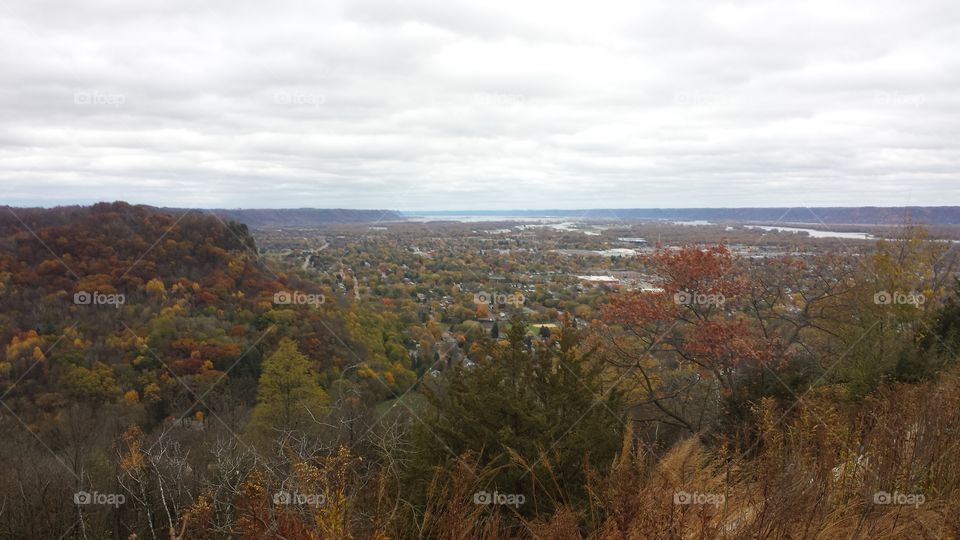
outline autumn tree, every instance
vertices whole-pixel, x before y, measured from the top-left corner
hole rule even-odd
[[[634,402],[652,410],[653,420],[666,423],[690,432],[700,431],[711,416],[717,417],[720,411],[713,408],[716,393],[728,401],[739,399],[743,370],[770,361],[776,348],[776,341],[751,325],[741,309],[741,294],[747,290],[748,278],[744,270],[724,245],[707,248],[688,246],[676,250],[660,248],[646,261],[659,279],[658,288],[632,291],[615,296],[602,312],[606,324],[601,344],[611,352],[614,367],[622,373],[621,377],[632,382]]]
[[[318,382],[309,359],[299,352],[297,344],[292,339],[284,338],[279,343],[277,350],[264,361],[262,373],[259,380],[256,405],[253,412],[250,428],[257,436],[268,437],[283,434],[301,434],[317,432],[318,421],[322,418],[328,397]]]
[[[872,252],[857,265],[855,294],[847,299],[852,314],[836,330],[844,348],[844,354],[827,360],[837,365],[830,372],[829,381],[846,385],[854,395],[864,395],[885,379],[914,381],[931,376],[952,360],[955,354],[939,334],[950,332],[941,326],[951,320],[952,277],[956,269],[957,251],[951,243],[930,239],[929,233],[924,227],[908,224],[896,231],[892,238],[879,240]]]

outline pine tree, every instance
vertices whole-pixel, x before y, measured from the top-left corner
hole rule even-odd
[[[300,353],[296,343],[285,337],[280,342],[277,350],[265,360],[258,387],[257,404],[254,409],[250,428],[259,436],[274,436],[279,433],[310,433],[315,431],[318,425],[317,421],[329,400],[326,394],[319,384],[307,357]]]
[[[490,358],[470,367],[457,367],[443,380],[426,390],[433,409],[422,417],[426,425],[419,426],[416,438],[420,458],[415,475],[427,479],[431,467],[448,463],[454,457],[474,452],[480,467],[499,468],[488,489],[504,493],[524,494],[528,501],[537,500],[539,508],[519,508],[521,512],[550,511],[557,498],[566,495],[577,499],[562,501],[571,504],[585,503],[585,465],[602,470],[609,464],[622,443],[623,409],[621,394],[604,388],[601,378],[602,363],[596,361],[590,352],[579,351],[580,339],[575,327],[565,326],[560,334],[559,351],[550,347],[528,348],[525,344],[525,324],[515,319],[507,333],[507,346],[491,345]]]

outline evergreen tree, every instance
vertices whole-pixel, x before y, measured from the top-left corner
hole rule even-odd
[[[280,342],[277,350],[265,360],[259,381],[257,397],[257,404],[254,409],[250,428],[259,436],[274,436],[278,433],[296,432],[301,434],[315,432],[318,425],[317,421],[329,400],[326,394],[319,384],[308,358],[300,353],[296,343],[285,337]]]
[[[585,469],[587,465],[601,470],[610,464],[622,441],[623,407],[620,392],[604,388],[601,378],[602,364],[594,359],[592,353],[579,351],[580,339],[575,327],[565,326],[560,334],[559,349],[543,347],[532,350],[525,345],[525,325],[514,319],[508,332],[507,346],[491,345],[490,358],[469,368],[457,367],[446,379],[426,390],[433,409],[422,417],[426,425],[419,426],[415,439],[420,450],[415,477],[428,479],[430,467],[448,463],[452,458],[472,451],[478,458],[480,466],[498,470],[488,488],[503,493],[524,494],[527,501],[538,501],[518,510],[524,513],[551,511],[554,501],[577,505],[585,503]]]

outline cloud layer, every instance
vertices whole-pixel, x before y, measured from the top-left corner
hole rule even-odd
[[[277,2],[171,0],[162,2],[36,0],[0,6],[0,203],[46,205],[118,199],[177,207],[334,207],[424,209],[960,204],[960,4],[946,0],[889,1],[599,1],[579,3],[450,0]]]

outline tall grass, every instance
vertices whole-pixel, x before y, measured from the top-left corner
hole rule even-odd
[[[503,507],[473,505],[470,496],[484,472],[476,472],[465,460],[435,481],[420,536],[433,538],[652,539],[770,538],[783,539],[873,538],[878,539],[952,538],[960,532],[960,376],[955,370],[926,385],[884,385],[865,400],[851,401],[838,389],[822,388],[802,397],[789,409],[767,399],[755,407],[755,440],[750,447],[706,446],[697,436],[684,440],[662,456],[652,455],[627,432],[622,450],[609,475],[590,475],[590,504],[579,509],[562,506],[550,516],[519,517]]]

